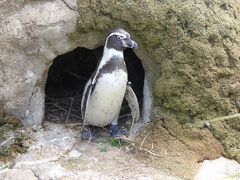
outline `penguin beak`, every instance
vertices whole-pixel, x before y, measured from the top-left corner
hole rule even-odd
[[[128,48],[136,49],[138,46],[136,42],[129,38],[126,38],[122,41],[123,47]]]

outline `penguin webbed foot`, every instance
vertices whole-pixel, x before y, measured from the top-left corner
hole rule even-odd
[[[110,125],[110,133],[111,137],[115,138],[116,137],[120,137],[127,134],[128,132],[126,128],[119,128],[118,125]]]
[[[88,126],[84,126],[81,134],[81,139],[84,141],[89,141],[97,139],[96,138],[96,133],[92,128]]]

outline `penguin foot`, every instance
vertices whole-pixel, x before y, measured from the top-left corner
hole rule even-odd
[[[96,139],[96,135],[95,131],[90,128],[91,127],[85,126],[84,127],[82,131],[81,138],[83,141],[88,141],[95,140]]]
[[[118,125],[110,125],[110,133],[111,137],[115,137],[113,138],[118,137],[128,134],[126,133],[128,133],[127,129],[123,128],[119,128]]]

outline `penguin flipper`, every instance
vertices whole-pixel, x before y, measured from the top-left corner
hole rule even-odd
[[[92,78],[90,78],[88,82],[86,84],[83,92],[81,104],[81,113],[82,117],[83,125],[85,124],[85,114],[88,106],[88,102],[91,94],[95,86],[95,84]]]
[[[85,113],[87,108],[89,97],[91,89],[91,78],[86,84],[82,95],[81,106],[81,112],[83,124],[84,124],[85,117]]]
[[[139,120],[140,115],[139,104],[136,96],[133,90],[130,85],[130,83],[128,83],[127,86],[126,91],[125,98],[127,101],[131,110],[132,119],[132,123],[129,131],[129,135],[131,133],[131,129],[134,123],[135,122]]]

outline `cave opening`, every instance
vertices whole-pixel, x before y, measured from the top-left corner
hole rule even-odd
[[[83,47],[79,47],[70,52],[59,56],[54,59],[52,64],[49,69],[45,89],[45,116],[44,120],[56,123],[82,123],[81,114],[81,102],[83,90],[87,81],[95,70],[99,59],[101,58],[103,50],[103,45],[95,49],[88,49]],[[124,52],[124,57],[126,64],[128,72],[128,78],[135,93],[139,102],[140,112],[142,112],[143,106],[144,92],[143,94],[145,74],[142,62],[133,51],[132,49],[126,49]],[[127,102],[124,99],[122,106],[119,118],[121,121],[125,121],[131,118],[131,112]]]

